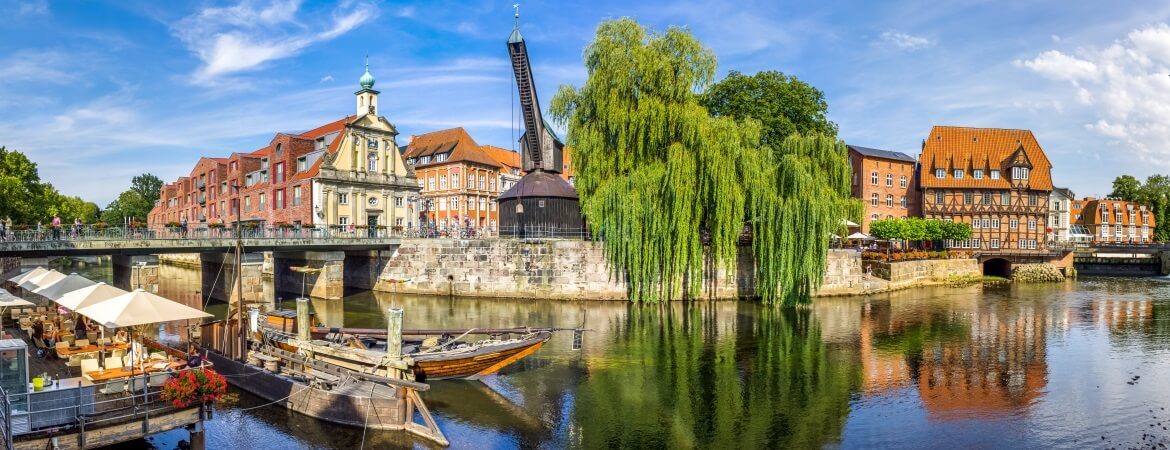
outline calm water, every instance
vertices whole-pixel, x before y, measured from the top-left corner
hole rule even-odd
[[[385,310],[394,305],[405,307],[407,328],[533,325],[588,328],[581,350],[572,350],[572,333],[559,334],[537,354],[482,382],[434,382],[424,397],[455,448],[552,448],[575,447],[725,448],[834,447],[857,448],[1054,448],[1170,446],[1170,283],[1152,279],[1085,279],[1060,285],[923,289],[857,299],[819,299],[810,309],[777,310],[733,302],[641,307],[615,302],[574,303],[403,296],[366,292],[338,301],[314,300],[318,316],[330,326],[382,327]],[[218,409],[208,427],[209,448],[359,448],[428,447],[401,435],[332,426],[271,406],[248,395],[240,394]],[[165,267],[161,294],[197,305],[198,282],[193,271]],[[187,433],[180,431],[154,436],[149,442],[160,448],[173,448]],[[182,336],[182,327],[167,326],[163,335]]]

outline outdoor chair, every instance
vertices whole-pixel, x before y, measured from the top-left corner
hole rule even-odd
[[[131,382],[130,386],[131,388],[132,394],[136,395],[143,392],[147,386],[147,379],[145,375],[141,376],[136,376],[131,378]]]
[[[99,334],[92,331],[87,331],[86,336],[89,341],[97,341],[99,337]]]
[[[76,339],[75,342],[75,346],[80,347],[85,347],[89,345],[90,343],[89,339]]]
[[[171,378],[171,374],[167,372],[157,372],[149,374],[149,383],[148,383],[150,387],[161,387]]]
[[[104,388],[98,390],[103,394],[111,394],[124,393],[126,390],[126,383],[125,379],[116,379],[108,382]]]
[[[106,338],[105,337],[98,339],[98,341],[99,344],[107,345],[111,343],[111,342],[110,338]]]
[[[74,354],[70,355],[69,359],[66,363],[66,366],[71,367],[79,367],[83,358],[84,354]]]
[[[71,320],[67,320],[62,323],[62,328],[66,330],[74,330],[74,322]]]
[[[108,357],[104,359],[105,369],[112,369],[119,368],[123,367],[123,363],[122,358],[112,357]]]
[[[88,380],[93,381],[93,379],[86,373],[94,372],[99,370],[98,360],[94,358],[83,358],[80,363],[80,371],[83,377]]]
[[[111,357],[115,357],[120,359],[126,356],[128,350],[124,349],[116,349],[111,352]]]
[[[69,343],[66,341],[60,341],[55,343],[55,349],[59,351],[60,350],[69,348]]]
[[[70,347],[75,346],[76,340],[76,339],[75,335],[71,334],[66,334],[62,336],[62,340],[66,342]]]

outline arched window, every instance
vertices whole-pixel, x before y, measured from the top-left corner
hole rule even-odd
[[[893,197],[891,194],[887,194],[886,199],[886,203],[887,207],[892,207],[893,205]]]
[[[374,152],[370,152],[368,155],[368,171],[377,171],[377,154]]]
[[[279,159],[282,157],[282,153],[283,147],[282,149],[282,144],[278,143],[275,150],[275,158],[273,159]]]

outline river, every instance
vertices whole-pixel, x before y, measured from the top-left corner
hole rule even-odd
[[[437,381],[423,396],[455,448],[566,448],[630,447],[649,448],[970,448],[1046,448],[1170,446],[1170,283],[1154,279],[1085,278],[1060,284],[1000,287],[926,288],[860,298],[824,298],[803,309],[774,309],[740,301],[640,307],[621,302],[573,302],[406,296],[369,292],[357,293],[339,301],[313,300],[318,316],[330,326],[382,327],[389,307],[404,307],[406,328],[538,326],[587,327],[580,350],[573,349],[572,333],[559,333],[538,353],[481,382]],[[207,424],[208,448],[360,448],[429,447],[427,443],[398,434],[339,427],[315,421],[235,391]],[[198,305],[198,271],[163,266],[160,295]],[[168,450],[187,437],[185,430],[153,435],[146,444]],[[169,325],[161,330],[165,339],[183,335],[182,326]],[[109,268],[90,267],[83,274],[109,279]],[[207,310],[222,315],[225,305],[212,303]]]

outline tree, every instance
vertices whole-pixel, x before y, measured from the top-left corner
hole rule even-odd
[[[725,79],[711,86],[700,99],[714,116],[730,116],[742,119],[751,118],[760,121],[763,127],[762,142],[766,145],[776,145],[787,136],[794,134],[820,134],[835,138],[838,126],[827,118],[828,105],[821,91],[793,76],[777,71],[764,71],[749,76],[733,70]]]
[[[1109,196],[1128,201],[1136,201],[1142,188],[1141,182],[1131,175],[1123,175],[1116,178],[1113,182],[1113,191]]]
[[[633,301],[652,301],[698,295],[704,275],[716,269],[735,270],[736,245],[746,223],[751,226],[757,275],[757,292],[764,301],[803,302],[822,279],[830,232],[840,231],[842,219],[860,216],[860,203],[849,198],[849,164],[843,142],[827,136],[788,136],[769,147],[761,145],[763,128],[758,120],[728,114],[711,116],[696,94],[709,84],[716,69],[715,56],[684,29],[670,27],[663,33],[653,33],[629,18],[603,22],[584,56],[588,77],[582,88],[562,86],[550,105],[552,117],[568,128],[567,143],[574,147],[573,157],[582,209],[595,236],[604,236],[605,253],[611,264],[625,276]]]
[[[108,223],[121,225],[125,218],[129,217],[139,221],[145,221],[149,212],[153,208],[153,203],[149,203],[134,188],[121,193],[118,198],[111,202],[102,213],[102,220]]]
[[[55,214],[59,214],[66,220],[79,217],[88,224],[96,217],[97,205],[79,198],[62,195],[50,184],[43,182],[39,176],[37,165],[20,152],[0,147],[0,219],[10,218],[16,224],[32,224],[38,221],[46,222]]]
[[[160,192],[164,184],[162,180],[153,174],[147,173],[133,177],[131,181],[131,190],[136,192],[150,205],[154,205],[160,196]]]

